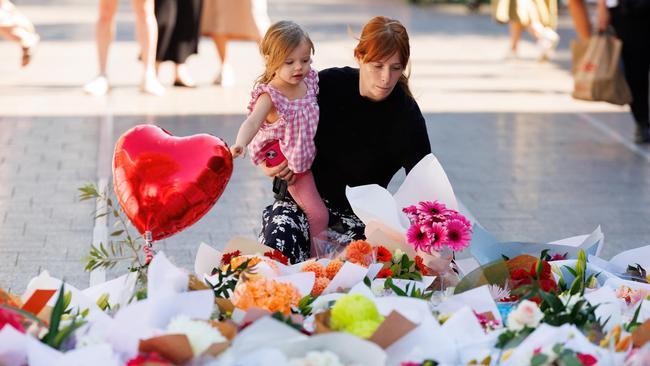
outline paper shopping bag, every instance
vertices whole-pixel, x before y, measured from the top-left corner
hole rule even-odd
[[[620,58],[622,46],[622,42],[613,36],[604,34],[591,37],[583,56],[579,61],[574,77],[574,88],[572,96],[576,99],[591,101],[603,101],[614,104],[621,105],[629,104],[632,98],[631,93],[622,73],[620,66]]]

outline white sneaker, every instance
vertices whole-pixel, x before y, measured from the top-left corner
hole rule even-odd
[[[103,75],[99,75],[94,79],[84,85],[83,89],[85,93],[95,96],[101,96],[106,95],[110,87],[108,81],[107,77]]]
[[[159,81],[157,78],[150,77],[144,79],[140,86],[140,90],[141,92],[155,96],[161,96],[165,94],[165,89],[163,85]]]
[[[556,32],[549,28],[545,28],[541,33],[539,38],[537,42],[537,46],[541,55],[539,57],[540,61],[550,60],[553,57],[555,49],[559,42],[559,36]]]
[[[234,85],[235,85],[235,79],[234,72],[232,68],[228,63],[224,63],[220,72],[220,73],[217,78],[220,80],[220,84],[224,87],[230,87]],[[216,84],[216,79],[215,82]]]

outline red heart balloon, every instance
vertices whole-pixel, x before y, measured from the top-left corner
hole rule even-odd
[[[113,162],[113,177],[114,189],[120,205],[130,220],[141,234],[151,233],[152,240],[158,240],[172,235],[190,226],[200,219],[216,202],[224,190],[231,176],[233,168],[232,156],[225,142],[218,138],[207,134],[200,134],[187,137],[176,137],[159,127],[152,125],[138,125],[125,133],[120,137],[115,147]]]

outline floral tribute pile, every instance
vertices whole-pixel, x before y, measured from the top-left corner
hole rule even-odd
[[[436,201],[423,201],[403,209],[411,224],[401,243],[368,240],[351,241],[338,253],[293,264],[281,252],[244,240],[233,240],[221,251],[202,243],[198,248],[193,273],[178,267],[161,251],[147,261],[139,252],[143,245],[124,228],[108,246],[93,247],[87,259],[87,269],[112,268],[125,257],[130,265],[128,274],[82,291],[43,272],[33,280],[21,296],[0,290],[0,366],[87,365],[279,365],[302,366],[325,365],[505,365],[587,365],[650,365],[650,287],[645,269],[650,263],[650,246],[634,249],[607,261],[579,250],[576,256],[555,251],[553,245],[533,256],[526,251],[463,271],[452,254],[470,246],[474,229],[464,216]],[[452,273],[456,281],[446,281]],[[447,262],[446,250],[452,253]]]

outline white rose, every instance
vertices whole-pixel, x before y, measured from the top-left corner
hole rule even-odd
[[[538,326],[543,316],[543,315],[536,303],[528,300],[523,300],[517,307],[517,308],[508,314],[507,325],[509,329],[516,331],[522,330],[526,327],[534,328]]]

